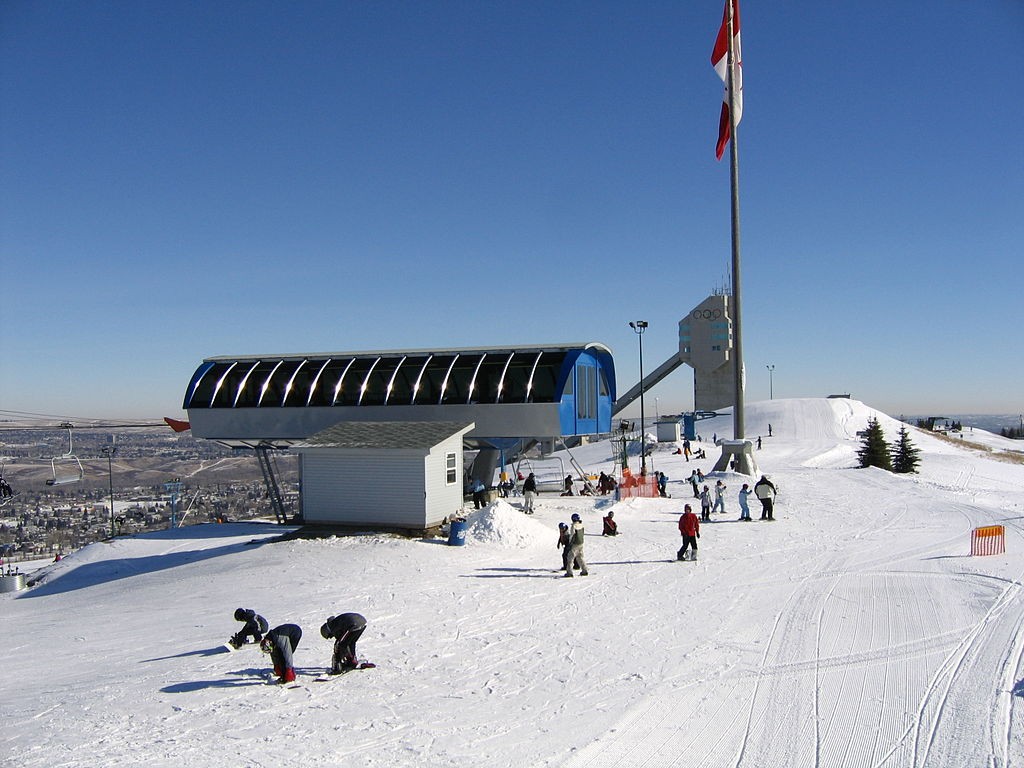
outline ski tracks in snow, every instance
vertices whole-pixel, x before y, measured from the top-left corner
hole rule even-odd
[[[727,627],[723,636],[742,638],[735,646],[736,662],[712,676],[699,675],[701,646],[692,647],[692,679],[674,675],[622,716],[594,743],[574,753],[568,768],[628,768],[793,765],[835,768],[924,768],[931,765],[970,765],[1007,766],[1012,728],[1020,720],[1011,691],[1024,663],[1020,578],[1002,580],[961,570],[936,551],[949,550],[964,532],[932,530],[911,548],[862,561],[856,555],[798,552],[788,556],[806,558],[806,575],[797,583],[773,585],[768,581],[752,584],[745,595],[733,595],[725,611],[750,616],[753,602],[772,600],[781,606],[757,628]],[[1003,696],[998,708],[971,703],[979,697]],[[949,616],[963,616],[962,628],[948,630]],[[757,635],[765,638],[758,653]]]

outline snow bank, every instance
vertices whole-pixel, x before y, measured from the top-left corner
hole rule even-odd
[[[498,500],[479,510],[467,515],[468,528],[467,533],[467,541],[496,545],[507,549],[524,549],[548,542],[554,539],[552,530],[543,524],[527,516],[504,501]]]

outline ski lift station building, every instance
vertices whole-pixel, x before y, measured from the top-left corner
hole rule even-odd
[[[462,504],[463,451],[452,451],[453,444],[478,451],[471,475],[489,483],[502,451],[509,456],[539,440],[610,433],[615,397],[614,363],[610,349],[598,342],[562,345],[207,358],[199,365],[188,384],[183,405],[195,436],[238,448],[275,449],[294,448],[299,457],[303,517],[309,522],[365,524],[407,528],[433,528]],[[406,501],[383,508],[382,497],[390,494]],[[449,466],[454,452],[456,467]]]

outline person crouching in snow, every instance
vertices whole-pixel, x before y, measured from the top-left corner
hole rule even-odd
[[[608,515],[603,518],[603,529],[602,536],[615,536],[618,534],[616,522],[614,520],[614,511],[609,511]]]
[[[293,655],[302,635],[301,628],[294,624],[283,624],[269,631],[264,638],[260,646],[262,652],[270,654],[273,665],[274,674],[279,677],[279,683],[287,683],[295,681],[296,677],[294,668]]]
[[[578,563],[582,576],[588,575],[588,571],[583,554],[584,536],[584,528],[579,514],[574,513],[571,518],[572,523],[568,531],[569,541],[567,546],[568,552],[565,558],[565,577],[573,577],[572,568],[574,563]]]
[[[335,639],[330,674],[335,675],[348,671],[357,667],[359,663],[356,654],[356,643],[364,631],[367,623],[365,618],[357,613],[345,613],[340,615],[329,617],[319,630],[324,639]]]
[[[267,620],[250,609],[237,608],[234,614],[235,621],[245,622],[241,630],[230,638],[229,644],[236,649],[240,648],[251,638],[252,643],[260,643],[269,626]]]
[[[696,515],[693,512],[690,505],[686,504],[684,507],[684,514],[680,517],[678,525],[683,542],[682,547],[677,551],[677,560],[684,560],[688,559],[686,556],[687,549],[692,546],[692,560],[697,560],[697,539],[700,538],[700,525]]]

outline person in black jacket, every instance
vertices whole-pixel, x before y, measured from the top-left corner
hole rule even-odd
[[[274,628],[268,632],[261,643],[260,647],[263,652],[270,654],[274,670],[274,674],[278,676],[281,683],[287,683],[295,681],[293,654],[302,636],[301,628],[294,624],[285,624]]]
[[[335,639],[330,674],[334,675],[342,673],[355,668],[359,664],[356,654],[356,643],[363,633],[367,623],[365,618],[357,613],[345,613],[340,615],[329,617],[319,630],[324,639]]]
[[[762,475],[760,479],[755,483],[754,490],[755,496],[761,501],[762,507],[761,520],[774,520],[773,513],[774,499],[777,493],[776,486],[768,479],[767,475]]]
[[[534,501],[537,494],[537,482],[534,473],[531,472],[523,483],[524,507],[525,514],[533,514],[534,510]]]
[[[231,637],[229,644],[237,649],[242,647],[251,636],[253,643],[259,643],[269,628],[267,620],[250,609],[237,608],[233,615],[236,621],[245,622],[240,631]]]

